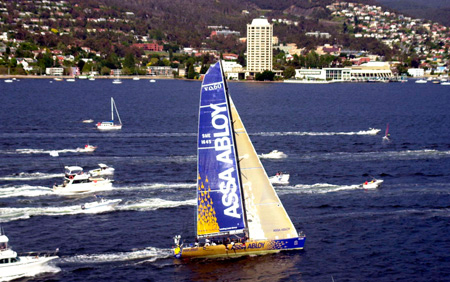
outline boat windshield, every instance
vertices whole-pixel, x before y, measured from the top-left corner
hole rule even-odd
[[[5,242],[1,242],[0,245],[0,250],[6,250],[7,248],[7,243]]]

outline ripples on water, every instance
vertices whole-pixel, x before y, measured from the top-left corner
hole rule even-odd
[[[270,176],[281,170],[291,174],[290,184],[276,189],[295,226],[307,234],[305,251],[233,259],[201,260],[188,263],[172,260],[170,253],[173,235],[180,234],[188,241],[194,238],[197,112],[200,82],[161,80],[151,84],[145,80],[124,82],[116,86],[107,80],[50,83],[46,80],[24,80],[9,84],[1,83],[2,105],[0,116],[0,222],[10,238],[11,245],[19,252],[60,249],[59,272],[40,275],[31,280],[93,281],[164,280],[178,281],[231,280],[269,281],[427,281],[445,281],[450,274],[448,258],[450,167],[449,96],[444,86],[405,84],[351,84],[305,85],[254,83],[230,83],[231,93],[256,149],[259,154],[279,150],[288,155],[284,159],[261,159]],[[87,214],[80,209],[81,204],[96,201],[92,195],[66,197],[54,195],[49,187],[62,181],[63,165],[81,165],[87,170],[96,168],[99,162],[116,168],[114,189],[100,192],[106,199],[122,199],[117,209]],[[98,133],[92,124],[83,124],[82,120],[91,118],[98,122],[109,118],[110,96],[115,98],[124,126],[122,132]],[[385,179],[383,187],[377,190],[362,190],[360,184],[373,177]],[[75,149],[88,143],[99,147],[94,153],[80,153]],[[381,139],[387,122],[390,122],[391,143],[382,143]],[[55,150],[60,157],[49,156]],[[381,130],[376,136],[372,128]]]

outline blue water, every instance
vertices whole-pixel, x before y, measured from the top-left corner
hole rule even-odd
[[[274,83],[229,83],[230,92],[258,153],[267,153],[275,149],[288,154],[286,159],[261,159],[270,176],[281,170],[291,174],[290,185],[275,187],[295,226],[308,236],[304,251],[251,257],[181,262],[171,258],[172,235],[179,234],[190,242],[194,237],[196,154],[196,136],[200,83],[174,80],[140,81],[124,80],[122,85],[113,85],[110,80],[63,82],[25,79],[11,83],[0,82],[0,223],[9,236],[12,247],[19,252],[60,249],[57,265],[59,272],[39,275],[29,280],[92,281],[333,281],[449,281],[450,220],[450,87],[432,84],[419,85],[414,83],[301,85]],[[109,199],[123,199],[117,210],[103,213],[85,214],[77,210],[81,204],[95,200],[92,196],[62,197],[49,191],[53,184],[62,182],[63,165],[79,165],[87,170],[95,168],[99,162],[115,167],[114,189],[98,193]],[[124,125],[122,131],[111,133],[98,132],[93,124],[84,124],[82,120],[92,118],[96,122],[110,119],[110,97],[114,97]],[[373,177],[384,179],[383,187],[375,190],[363,190],[358,185]],[[94,153],[76,153],[75,149],[88,143],[99,147]],[[390,126],[391,143],[381,143],[387,122]],[[364,134],[370,128],[382,129],[377,135]],[[59,151],[59,158],[48,155],[51,150]]]

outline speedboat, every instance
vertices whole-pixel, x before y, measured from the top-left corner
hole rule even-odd
[[[267,154],[261,154],[260,158],[268,158],[273,159],[286,158],[287,156],[286,154],[282,152],[277,150],[274,150]]]
[[[84,120],[81,122],[86,123],[91,123],[95,120],[91,119],[86,119],[88,120]]]
[[[23,277],[27,277],[34,276],[39,273],[48,272],[48,263],[58,258],[56,255],[58,249],[52,253],[39,254],[35,253],[31,253],[27,256],[17,256],[19,255],[8,246],[9,239],[0,229],[0,281],[7,281]]]
[[[89,145],[91,144],[86,144],[84,148],[77,148],[77,152],[94,152],[97,148],[97,146]]]
[[[90,174],[84,173],[82,167],[76,166],[65,166],[65,174],[63,183],[60,185],[54,185],[53,190],[54,192],[63,194],[68,193],[86,193],[101,190],[112,187],[112,180],[100,178],[91,178]]]
[[[148,82],[154,83],[157,81],[153,79],[149,79],[151,80]]]
[[[278,172],[275,176],[269,177],[269,179],[272,184],[285,185],[289,184],[289,180],[290,176],[289,174],[281,173],[283,172]]]
[[[115,84],[120,84],[123,82],[119,79],[114,79],[112,83]]]
[[[415,83],[423,84],[427,83],[427,80],[421,79],[417,80],[416,79]]]
[[[366,189],[372,189],[379,188],[383,182],[383,180],[378,179],[372,179],[374,180],[364,182],[362,185],[363,188]]]
[[[115,208],[122,200],[121,199],[105,200],[103,197],[95,195],[98,199],[97,201],[83,204],[81,205],[81,209],[86,212],[91,212],[103,210],[107,210]]]
[[[114,174],[115,169],[105,164],[101,163],[97,165],[99,165],[99,168],[92,170],[89,171],[89,173],[92,177],[109,176]]]

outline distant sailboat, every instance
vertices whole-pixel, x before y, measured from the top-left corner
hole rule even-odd
[[[118,130],[122,129],[122,124],[119,113],[115,104],[115,102],[113,98],[111,96],[111,121],[106,121],[97,123],[97,129],[101,130],[102,131]],[[114,110],[116,113],[120,123],[119,124],[115,124],[114,121]]]
[[[259,159],[232,100],[228,93],[227,85],[224,77],[221,61],[210,67],[203,80],[201,94],[199,111],[197,193],[197,225],[196,234],[197,240],[205,238],[205,244],[199,244],[183,247],[180,235],[174,236],[175,246],[173,250],[175,258],[209,257],[230,257],[278,252],[282,250],[296,250],[303,249],[305,242],[305,236],[298,233],[270,182],[266,172]]]
[[[385,141],[390,141],[389,135],[390,137],[389,130],[389,123],[387,123],[385,134],[385,136],[383,136],[382,140]]]

